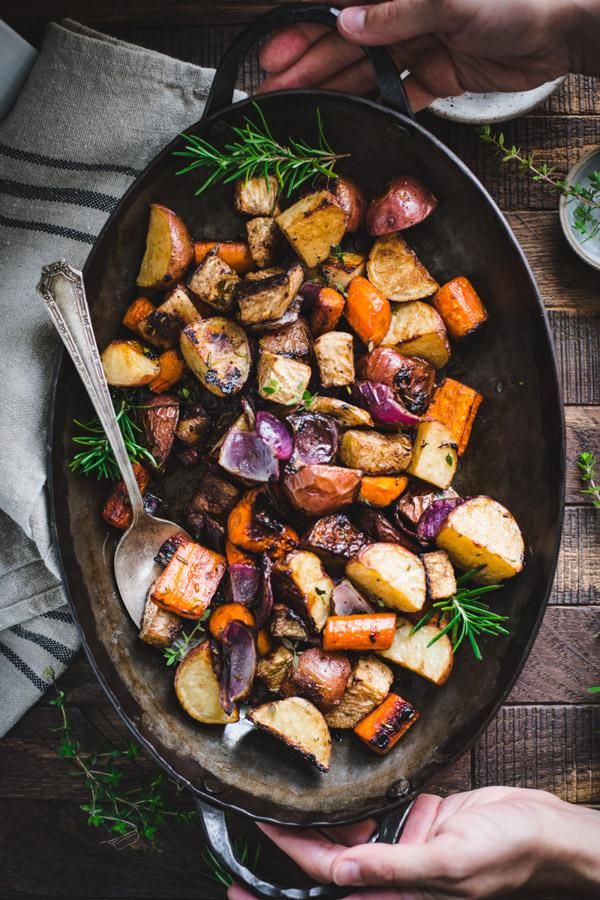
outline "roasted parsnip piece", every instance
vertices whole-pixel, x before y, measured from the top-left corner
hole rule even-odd
[[[259,358],[257,374],[258,390],[260,395],[265,399],[281,405],[290,406],[300,402],[308,386],[312,373],[310,366],[292,359],[286,358],[267,351],[262,351]]]
[[[234,301],[234,296],[237,286],[240,282],[239,275],[218,256],[215,248],[207,254],[202,263],[196,268],[188,282],[188,288],[198,299],[221,311],[226,312],[232,309]]]
[[[178,615],[164,610],[148,598],[145,604],[139,638],[146,643],[161,648],[167,647],[173,642],[180,632],[184,621]]]
[[[406,469],[411,459],[411,442],[407,436],[400,434],[385,434],[375,431],[366,431],[350,429],[343,433],[340,446],[340,459],[347,466],[356,468],[373,475],[401,472]]]
[[[425,568],[428,598],[433,602],[448,598],[456,593],[457,585],[454,570],[447,553],[442,550],[421,554],[421,559]]]

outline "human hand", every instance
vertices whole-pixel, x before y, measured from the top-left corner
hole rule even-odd
[[[345,7],[338,20],[338,31],[334,32],[320,25],[306,24],[283,29],[264,44],[261,53],[261,66],[269,73],[258,92],[297,87],[319,87],[365,95],[376,90],[375,76],[359,45],[387,45],[400,71],[407,68],[412,72],[404,84],[414,110],[428,105],[434,97],[455,96],[467,91],[516,91],[527,90],[569,72],[599,73],[600,0],[485,0],[399,0],[361,5],[359,0],[339,0],[337,5]]]
[[[356,900],[449,900],[453,898],[492,898],[524,887],[531,891],[564,890],[568,897],[600,896],[600,813],[568,804],[543,791],[501,787],[490,787],[442,798],[423,794],[416,800],[399,845],[365,844],[376,823],[369,821],[329,831],[327,838],[321,831],[288,829],[276,826],[261,825],[262,830],[316,881],[364,888],[351,895]],[[252,900],[251,895],[237,885],[229,889],[228,900]]]

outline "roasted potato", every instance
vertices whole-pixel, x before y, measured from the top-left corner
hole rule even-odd
[[[228,481],[219,473],[206,469],[202,474],[200,480],[196,485],[196,492],[187,507],[187,512],[204,514],[218,517],[228,515],[240,498],[240,489]]]
[[[237,273],[218,256],[216,248],[209,252],[201,263],[194,271],[188,281],[188,288],[199,300],[223,312],[229,311],[233,308],[236,289],[241,282]]]
[[[419,357],[429,362],[436,368],[443,368],[450,360],[450,347],[444,323],[434,308],[426,303],[417,301],[409,303],[393,305],[390,327],[382,342],[382,346],[394,346],[402,355]]]
[[[342,251],[341,253],[328,257],[321,265],[321,270],[323,277],[328,285],[336,289],[345,291],[348,287],[353,278],[364,274],[366,265],[366,255],[362,253],[358,253]]]
[[[188,652],[177,668],[174,685],[176,695],[183,709],[194,719],[205,724],[224,725],[239,721],[239,714],[236,707],[228,716],[221,706],[219,681],[213,667],[212,653],[209,642],[205,641]]]
[[[353,336],[345,332],[330,331],[320,336],[313,344],[319,370],[320,380],[323,387],[329,387],[349,385],[355,380],[353,345]]]
[[[281,238],[281,234],[273,217],[264,216],[253,218],[246,222],[246,229],[249,247],[252,258],[257,267],[261,269],[274,265],[276,261]]]
[[[332,193],[325,189],[305,196],[277,216],[276,220],[279,227],[297,254],[309,268],[314,267],[329,257],[331,247],[339,244],[346,230],[346,215]]]
[[[430,400],[435,378],[435,368],[423,359],[404,356],[394,348],[389,346],[382,346],[376,348],[359,361],[358,370],[361,378],[387,385],[392,388],[405,407],[416,415],[422,415],[427,408]]]
[[[407,472],[418,478],[442,489],[447,489],[450,485],[457,469],[457,446],[451,431],[443,424],[434,420],[422,422],[418,425],[410,462],[407,468]]]
[[[226,568],[225,559],[220,554],[191,541],[182,545],[152,585],[149,596],[161,608],[187,618],[198,619],[208,607],[217,589]]]
[[[413,622],[398,616],[394,640],[389,649],[377,651],[378,655],[387,661],[407,669],[438,685],[445,684],[453,667],[454,657],[451,641],[447,635],[440,636],[440,629],[430,624],[425,625],[412,634]],[[428,645],[435,639],[435,643]]]
[[[465,502],[450,512],[436,538],[436,545],[447,552],[453,564],[464,570],[470,570],[485,566],[472,576],[477,582],[485,584],[504,580],[517,574],[524,568],[525,548],[522,534],[517,523],[509,511],[497,501],[485,496],[477,496]]]
[[[312,307],[310,318],[310,328],[313,336],[318,337],[328,332],[333,332],[336,328],[343,313],[345,306],[345,299],[341,292],[331,287],[321,287],[318,291]]]
[[[367,206],[366,199],[363,190],[359,187],[357,183],[347,176],[340,175],[329,182],[329,188],[346,216],[346,232],[353,233],[359,230],[362,224]]]
[[[325,773],[329,770],[331,751],[331,737],[325,720],[321,712],[306,699],[299,697],[291,697],[286,699],[266,703],[249,711],[247,717],[251,722],[280,740],[292,749],[298,752],[308,761]]]
[[[351,665],[346,654],[326,652],[320,648],[310,648],[299,655],[297,665],[292,668],[291,681],[297,692],[323,711],[330,709],[338,705],[342,699],[351,674]]]
[[[443,549],[422,554],[421,559],[425,568],[428,598],[433,602],[448,598],[455,594],[457,590],[457,585],[454,570],[447,553]]]
[[[331,579],[324,570],[321,561],[318,556],[311,552],[303,550],[293,550],[275,564],[272,571],[272,582],[276,596],[282,600],[307,623],[312,633],[321,632],[329,614],[334,585]]]
[[[146,401],[141,411],[140,420],[144,436],[144,443],[154,459],[155,468],[159,471],[163,470],[172,449],[179,418],[179,401],[176,395],[161,394]]]
[[[397,694],[390,693],[384,702],[357,725],[354,729],[355,734],[372,750],[380,755],[387,753],[417,720],[420,714],[413,706]]]
[[[146,355],[143,346],[136,340],[114,340],[106,347],[101,356],[101,360],[105,376],[108,384],[115,387],[140,387],[148,384],[160,374],[160,366],[157,360]]]
[[[186,325],[200,318],[200,314],[192,302],[186,289],[182,284],[177,284],[169,293],[163,302],[155,309],[147,317],[140,325],[140,332],[150,343],[163,348],[171,348],[178,345],[180,333]]]
[[[249,375],[251,363],[251,355],[247,335],[236,323],[221,317],[213,317],[192,323],[183,330],[180,340],[180,348],[185,361],[194,374],[207,390],[219,397],[226,397],[239,392],[244,385]]]
[[[366,410],[336,398],[325,396],[315,396],[310,407],[311,411],[317,412],[328,415],[334,418],[338,424],[343,427],[373,426],[373,421],[371,416]]]
[[[139,637],[144,643],[161,648],[169,646],[175,639],[182,629],[183,621],[178,615],[165,611],[148,598],[145,604]]]
[[[301,264],[294,264],[287,272],[278,270],[264,269],[260,272],[250,273],[244,280],[240,282],[236,291],[236,298],[239,308],[241,322],[245,325],[272,321],[280,319],[291,305],[302,283],[304,273]]]
[[[176,437],[188,447],[197,447],[203,443],[207,435],[209,427],[209,419],[204,411],[198,410],[191,415],[188,414],[179,420],[176,430]]]
[[[272,175],[265,177],[261,175],[248,179],[243,178],[236,181],[234,189],[234,206],[238,212],[253,216],[276,216],[279,211],[278,203],[279,183],[276,177]]]
[[[150,216],[146,240],[145,252],[136,281],[137,285],[144,288],[167,289],[181,279],[192,260],[193,252],[193,245],[186,226],[176,213],[161,205],[153,203],[150,206]]]
[[[427,187],[420,180],[413,176],[398,176],[392,179],[383,195],[370,201],[366,214],[366,225],[368,233],[375,236],[385,235],[414,226],[424,220],[437,207],[438,201]]]
[[[273,607],[271,618],[269,624],[269,630],[273,638],[305,641],[309,639],[309,634],[308,627],[301,618],[286,605],[276,603]]]
[[[327,465],[306,465],[296,472],[285,476],[283,482],[285,491],[294,507],[311,516],[327,515],[352,504],[356,497],[362,473],[360,470]]]
[[[426,597],[426,586],[425,569],[419,557],[398,544],[380,542],[369,545],[358,553],[355,558],[346,564],[346,574],[358,589],[374,600],[381,601],[390,608],[410,613],[417,613],[423,608]]]
[[[308,362],[312,353],[312,339],[308,325],[304,318],[299,318],[294,322],[284,326],[273,332],[263,335],[259,341],[259,350],[271,352],[276,355],[301,361]]]
[[[122,320],[122,324],[127,328],[147,342],[160,349],[167,349],[173,345],[172,335],[162,336],[156,330],[149,322],[151,318],[156,312],[156,308],[152,301],[145,297],[139,297],[134,300],[128,308]]]
[[[302,546],[319,556],[324,563],[332,567],[342,567],[365,546],[369,543],[368,537],[358,530],[344,513],[337,513],[318,519],[302,539]]]
[[[367,431],[350,429],[343,433],[340,446],[340,459],[346,466],[358,469],[370,474],[388,474],[405,471],[411,459],[411,441],[403,434],[383,434],[376,431]]]
[[[434,294],[439,286],[398,232],[377,239],[370,252],[367,264],[367,276],[371,283],[385,296],[390,300],[400,302],[414,301]]]
[[[384,700],[388,694],[393,681],[393,672],[375,656],[366,656],[361,656],[357,661],[340,704],[325,714],[327,724],[333,729],[339,729],[352,728]]]
[[[258,661],[257,665],[256,676],[265,686],[271,693],[278,693],[282,685],[289,680],[293,669],[294,657],[292,652],[284,646],[280,645]]]
[[[433,501],[446,499],[455,499],[459,496],[454,489],[450,487],[446,490],[436,490],[427,484],[415,481],[405,493],[401,496],[396,505],[396,512],[413,525],[417,525],[424,512],[428,509]]]
[[[292,359],[277,355],[268,351],[261,351],[259,358],[257,376],[258,392],[264,399],[286,406],[294,405],[300,402],[308,386],[312,373],[310,366]]]

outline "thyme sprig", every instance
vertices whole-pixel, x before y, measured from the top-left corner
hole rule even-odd
[[[594,507],[600,508],[600,485],[596,481],[596,469],[597,461],[594,453],[590,451],[582,451],[577,458],[577,464],[580,471],[580,478],[585,486],[581,488],[581,493],[591,496]]]
[[[310,179],[320,174],[328,178],[337,178],[334,168],[338,160],[348,157],[350,153],[336,154],[325,136],[321,114],[317,108],[318,147],[311,147],[305,141],[289,138],[289,144],[282,144],[274,138],[259,104],[254,102],[254,106],[259,118],[258,124],[245,116],[243,127],[230,126],[237,140],[227,143],[221,151],[208,141],[195,135],[183,134],[186,144],[183,150],[174,151],[174,155],[189,159],[190,163],[175,174],[180,175],[202,168],[212,171],[195,192],[196,196],[202,194],[215,183],[228,183],[241,178],[246,180],[262,175],[267,179],[270,175],[275,176],[288,197],[297,188]]]
[[[84,448],[73,457],[69,464],[69,469],[74,472],[80,472],[84,475],[95,474],[98,480],[105,478],[115,480],[120,476],[114,455],[99,419],[95,417],[85,423],[75,419],[73,424],[79,428],[82,433],[74,435],[72,439],[73,443]],[[137,441],[141,430],[134,420],[133,414],[137,406],[129,397],[122,397],[118,399],[113,398],[117,419],[129,457],[132,462],[148,462],[153,465],[155,461],[151,453]]]
[[[494,133],[490,125],[482,125],[480,133],[480,140],[495,147],[503,162],[515,161],[522,172],[531,174],[532,179],[543,183],[552,191],[562,194],[570,201],[579,201],[573,212],[573,228],[587,241],[596,237],[600,232],[600,171],[593,171],[588,177],[589,186],[572,183],[566,178],[558,176],[556,167],[537,161],[535,152],[527,153],[517,146],[507,144],[503,133]]]
[[[439,613],[448,619],[447,623],[427,645],[429,647],[438,641],[443,635],[448,634],[452,644],[453,651],[457,650],[466,638],[470,644],[474,655],[479,661],[483,658],[477,639],[484,635],[509,635],[508,630],[501,624],[509,619],[492,611],[488,603],[480,599],[483,595],[501,588],[501,584],[468,586],[472,578],[482,567],[478,567],[457,578],[457,592],[449,598],[436,602],[412,629],[412,635],[430,621],[433,616]]]
[[[180,635],[168,647],[164,648],[163,653],[167,666],[173,666],[182,661],[188,651],[205,639],[206,635],[205,623],[213,610],[206,610],[198,620],[191,631]]]

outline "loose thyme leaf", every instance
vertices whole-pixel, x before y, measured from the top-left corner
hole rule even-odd
[[[191,632],[184,633],[175,639],[170,646],[166,647],[163,651],[163,655],[166,661],[167,666],[172,666],[178,664],[186,655],[189,650],[195,645],[201,642],[206,636],[205,623],[212,611],[210,609],[205,611],[196,623]]]
[[[600,485],[596,481],[596,469],[597,461],[594,453],[590,451],[582,451],[577,458],[577,464],[580,471],[580,476],[582,483],[586,486],[581,488],[581,493],[593,497],[593,506],[600,509]]]

